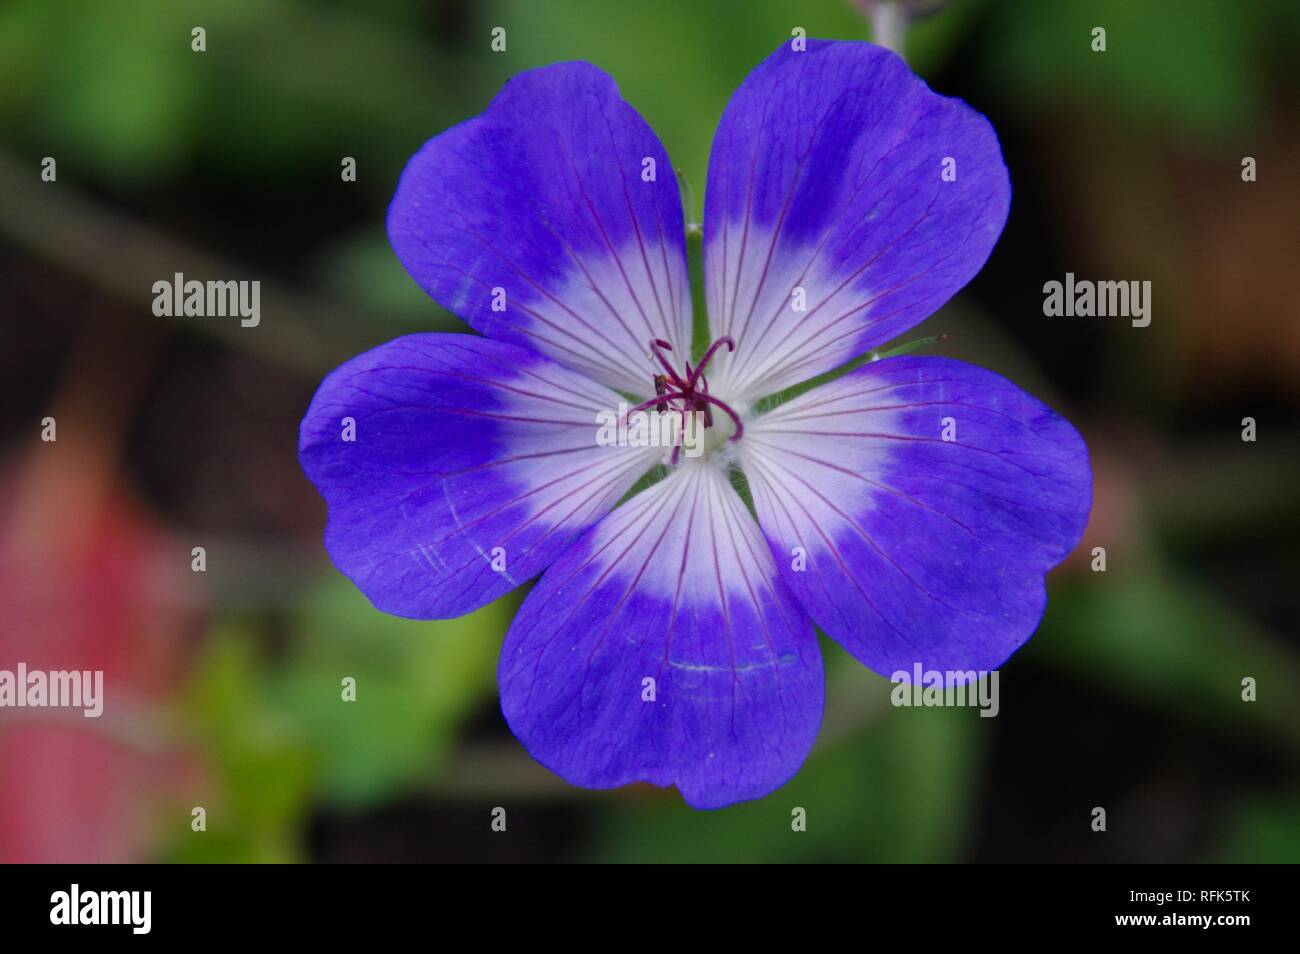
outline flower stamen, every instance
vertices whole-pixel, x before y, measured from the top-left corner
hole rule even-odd
[[[693,368],[689,361],[684,362],[684,373],[679,373],[673,366],[667,354],[673,351],[670,342],[657,338],[650,341],[651,357],[662,367],[663,373],[654,375],[655,397],[639,404],[627,412],[625,416],[654,407],[661,413],[673,409],[681,414],[684,434],[687,413],[701,413],[705,429],[714,425],[712,408],[716,406],[731,419],[734,429],[728,440],[735,442],[743,436],[744,426],[739,414],[728,404],[710,393],[704,371],[719,349],[725,345],[729,352],[735,350],[735,340],[726,335],[712,342],[698,363]],[[680,449],[680,444],[674,448],[672,463],[677,463]]]

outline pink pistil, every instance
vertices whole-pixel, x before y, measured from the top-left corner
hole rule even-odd
[[[737,412],[723,401],[708,392],[708,382],[704,370],[720,347],[725,345],[730,352],[735,350],[735,342],[730,336],[723,336],[712,343],[696,366],[692,368],[690,362],[685,362],[685,374],[680,374],[674,369],[665,352],[672,352],[671,344],[661,339],[653,339],[650,343],[651,353],[666,373],[656,376],[656,381],[664,386],[665,390],[654,398],[641,403],[627,412],[627,416],[654,406],[662,408],[671,402],[678,402],[676,409],[682,414],[684,427],[686,411],[703,413],[705,428],[713,425],[712,407],[716,406],[731,418],[735,429],[729,440],[735,442],[743,436],[744,426]],[[678,460],[678,448],[674,448],[673,463]]]

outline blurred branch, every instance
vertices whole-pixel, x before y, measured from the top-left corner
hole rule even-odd
[[[534,761],[518,744],[510,742],[467,745],[446,762],[449,770],[440,774],[427,789],[430,795],[441,798],[470,799],[517,797],[571,802],[578,798],[588,798],[600,795],[601,791],[576,788]]]
[[[179,591],[174,585],[164,589],[161,583],[155,598],[196,611],[215,605],[225,612],[267,611],[296,607],[302,599],[303,590],[320,579],[323,572],[331,572],[324,552],[317,543],[285,543],[272,538],[228,536],[205,532],[202,538],[210,561],[201,585]],[[187,554],[190,544],[187,539],[180,549]],[[161,568],[157,576],[163,580]]]
[[[376,343],[360,331],[373,323],[363,315],[329,301],[300,293],[272,279],[257,275],[257,269],[234,262],[107,208],[62,182],[41,183],[38,163],[21,161],[0,150],[0,194],[5,197],[4,215],[0,217],[0,233],[27,249],[139,307],[142,317],[207,334],[231,347],[315,376]],[[263,321],[256,327],[245,328],[234,318],[157,318],[152,314],[153,284],[160,280],[170,281],[177,271],[199,280],[257,278],[261,281]]]
[[[907,14],[899,5],[889,0],[876,0],[864,4],[865,12],[871,24],[873,42],[903,56],[904,47],[907,23]]]
[[[175,730],[172,717],[159,706],[126,698],[115,698],[112,705],[96,718],[86,718],[81,708],[48,707],[35,709],[13,708],[0,715],[0,729],[27,725],[50,726],[96,734],[141,753],[157,755],[178,751],[182,737]]]

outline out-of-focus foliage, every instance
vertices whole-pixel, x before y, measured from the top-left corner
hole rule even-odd
[[[258,658],[256,635],[237,624],[215,630],[187,693],[191,732],[207,748],[208,763],[216,772],[211,791],[220,799],[209,811],[210,823],[205,839],[178,838],[178,857],[187,860],[292,860],[302,851],[294,837],[313,805],[356,812],[413,790],[445,770],[462,722],[490,697],[495,683],[495,659],[515,602],[506,598],[462,619],[429,623],[379,615],[348,582],[330,575],[303,595],[290,629],[292,642],[274,662]],[[354,679],[355,699],[345,701],[344,678]]]
[[[1220,138],[1251,128],[1266,108],[1263,54],[1300,28],[1294,4],[1270,2],[1224,3],[1213,0],[1183,0],[1176,5],[1118,0],[1064,0],[1046,5],[1035,0],[1007,0],[997,5],[991,42],[984,53],[989,68],[1011,94],[1043,109],[1100,108],[1113,117],[1130,123],[1167,125],[1183,133]],[[1100,54],[1091,49],[1092,30],[1105,29],[1106,51]],[[1097,56],[1107,56],[1106,69],[1098,69]]]
[[[459,726],[493,696],[500,640],[513,614],[515,600],[505,599],[459,619],[431,622],[412,621],[379,614],[349,582],[335,577],[305,597],[289,664],[281,666],[270,688],[280,707],[297,715],[310,748],[321,755],[322,796],[347,808],[362,808],[446,769]],[[342,676],[356,679],[357,702],[340,705]]]

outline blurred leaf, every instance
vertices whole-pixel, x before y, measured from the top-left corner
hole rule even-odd
[[[1272,798],[1265,796],[1254,796],[1237,807],[1225,828],[1224,836],[1205,860],[1211,863],[1294,864],[1300,857],[1300,800],[1293,795],[1287,798]]]
[[[267,705],[266,684],[252,640],[241,630],[226,627],[212,633],[188,690],[188,707],[196,740],[206,748],[206,762],[213,774],[203,806],[207,813],[207,832],[190,832],[188,819],[180,820],[172,830],[184,831],[173,846],[173,860],[248,862],[295,860],[297,853],[297,837],[301,820],[306,814],[313,770],[311,753],[301,745],[292,729]]]
[[[1262,3],[1224,3],[1219,0],[1180,0],[1176,3],[1121,0],[1009,0],[994,6],[996,19],[983,52],[989,70],[1012,95],[1046,110],[1070,110],[1083,104],[1112,112],[1133,122],[1174,124],[1189,133],[1205,136],[1224,136],[1249,126],[1257,120],[1262,88],[1255,57],[1255,41],[1265,24]],[[1092,30],[1097,26],[1106,29],[1106,52],[1092,51]]]
[[[467,110],[470,100],[461,100],[478,83],[451,82],[473,70],[456,54],[431,57],[405,13],[406,4],[355,8],[294,0],[270,4],[254,0],[138,0],[89,4],[64,0],[8,0],[0,11],[0,118],[75,170],[78,179],[93,174],[117,183],[155,184],[197,157],[238,177],[247,168],[298,177],[328,156],[327,168],[337,170],[337,155],[354,154],[368,173],[357,181],[385,191],[414,147]],[[206,29],[206,53],[191,50],[191,29]]]
[[[375,803],[432,776],[452,745],[463,720],[495,693],[498,650],[513,613],[514,597],[506,597],[468,616],[446,621],[413,621],[378,612],[349,581],[333,573],[304,598],[289,656],[271,679],[278,709],[299,731],[319,760],[321,796],[328,803],[355,808]],[[356,679],[356,702],[343,702],[341,682],[346,675]]]
[[[310,801],[353,809],[363,808],[427,780],[454,743],[464,718],[491,696],[495,686],[496,658],[516,600],[509,596],[461,619],[429,622],[405,620],[376,611],[350,582],[332,573],[301,600],[294,641],[283,658],[273,663],[260,654],[251,634],[236,628],[220,628],[213,634],[187,691],[188,706],[195,736],[204,746],[213,774],[208,787],[208,832],[190,834],[188,819],[178,820],[176,830],[187,832],[172,846],[172,860],[235,861],[292,861]],[[345,675],[357,679],[356,702],[343,701],[341,681]]]
[[[378,317],[393,318],[406,331],[468,331],[468,325],[436,304],[415,282],[405,270],[392,249],[382,227],[351,236],[330,248],[320,266],[321,285]]]
[[[1124,570],[1115,566],[1086,583],[1077,582],[1054,592],[1046,619],[1032,645],[1034,653],[1149,702],[1153,707],[1180,712],[1205,726],[1241,738],[1240,728],[1260,731],[1300,750],[1300,704],[1291,689],[1300,681],[1300,669],[1285,648],[1218,599],[1215,593],[1166,569],[1149,564]],[[1243,702],[1241,680],[1249,675],[1257,680],[1258,702]]]

